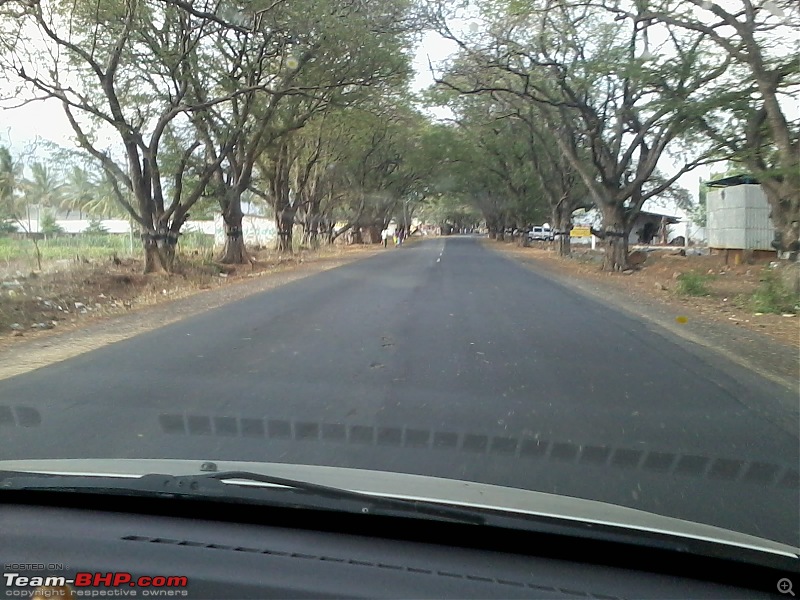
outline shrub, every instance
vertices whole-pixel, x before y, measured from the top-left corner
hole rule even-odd
[[[798,306],[800,299],[797,295],[792,293],[785,285],[776,271],[770,270],[765,270],[761,279],[761,283],[751,298],[753,308],[755,312],[770,313],[794,313],[798,311]]]
[[[109,232],[105,227],[100,219],[96,218],[92,218],[89,222],[88,226],[83,232],[84,234],[95,235],[107,235]]]
[[[18,231],[18,229],[14,222],[10,220],[0,220],[0,234],[9,234],[14,233]]]
[[[710,295],[708,284],[712,278],[710,275],[693,272],[680,273],[678,280],[677,290],[679,294],[690,296],[705,296]]]
[[[40,232],[46,235],[53,234],[63,233],[63,228],[57,224],[56,219],[54,214],[48,212],[43,215],[40,222]]]

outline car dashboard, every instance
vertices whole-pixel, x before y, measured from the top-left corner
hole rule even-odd
[[[776,583],[784,573],[763,568],[750,569],[720,561],[671,556],[668,551],[626,548],[624,544],[543,534],[538,535],[474,525],[259,506],[240,506],[162,498],[112,497],[59,494],[12,493],[0,506],[0,531],[4,596],[30,596],[35,576],[63,577],[80,597],[297,598],[745,598],[765,597],[777,593]]]

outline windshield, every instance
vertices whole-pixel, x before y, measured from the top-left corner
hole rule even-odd
[[[229,1],[123,0],[107,3],[5,0],[0,12],[0,460],[105,459],[187,459],[197,463],[231,461],[358,470],[378,493],[380,474],[430,476],[598,501],[800,546],[799,407],[800,93],[800,9],[794,0],[494,1]],[[55,471],[88,472],[77,463]]]

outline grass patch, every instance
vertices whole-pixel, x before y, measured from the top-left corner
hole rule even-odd
[[[762,276],[760,285],[751,298],[751,306],[755,312],[783,314],[784,313],[796,313],[800,304],[800,297],[787,289],[777,272],[770,270],[765,270]]]
[[[73,259],[78,255],[91,259],[106,258],[114,254],[129,254],[130,242],[128,236],[106,235],[71,236],[56,237],[40,240],[38,245],[41,252],[43,261],[65,259]],[[35,246],[30,239],[8,238],[0,238],[0,260],[4,261],[23,260],[31,261],[35,259]]]
[[[113,256],[124,257],[141,257],[141,241],[135,235],[132,241],[129,235],[107,234],[79,234],[77,235],[59,235],[40,240],[38,244],[43,263],[59,260],[75,260],[79,258],[94,261],[106,260]],[[30,239],[0,236],[0,264],[13,265],[32,269],[36,267],[36,253],[34,243]],[[179,252],[189,255],[211,257],[213,253],[213,237],[193,232],[188,232],[179,239]]]
[[[707,296],[711,293],[708,285],[713,278],[711,275],[692,272],[686,272],[680,274],[677,279],[677,293],[689,296]]]

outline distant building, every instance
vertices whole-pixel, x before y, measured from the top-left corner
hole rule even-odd
[[[673,243],[676,239],[680,238],[691,243],[701,243],[705,241],[705,229],[694,225],[685,211],[676,206],[650,203],[645,203],[645,208],[637,216],[631,228],[628,241],[629,245]],[[602,221],[602,216],[599,210],[593,208],[588,210],[580,209],[573,214],[573,225],[577,227],[601,227]],[[589,238],[572,238],[572,243],[590,243]]]
[[[76,218],[62,219],[55,219],[55,224],[60,228],[64,235],[76,235],[82,233],[92,225],[93,221],[85,218],[81,219]],[[113,234],[124,234],[129,235],[131,232],[131,222],[124,219],[99,219],[93,222],[99,223],[102,228],[106,233]],[[33,218],[23,220],[21,226],[18,222],[9,221],[16,229],[20,235],[29,234],[38,234],[41,232],[40,219]]]
[[[266,247],[275,244],[277,239],[277,227],[274,217],[246,214],[242,220],[242,229],[244,241],[247,245]],[[214,237],[214,245],[220,247],[224,245],[226,240],[225,226],[221,215],[216,215],[213,220],[189,220],[182,229],[183,233],[195,232]]]
[[[659,244],[666,244],[673,240],[676,236],[671,232],[671,226],[680,222],[679,218],[675,216],[659,213],[644,211],[640,211],[635,219],[630,232],[628,241],[629,245],[644,244],[644,245]]]

